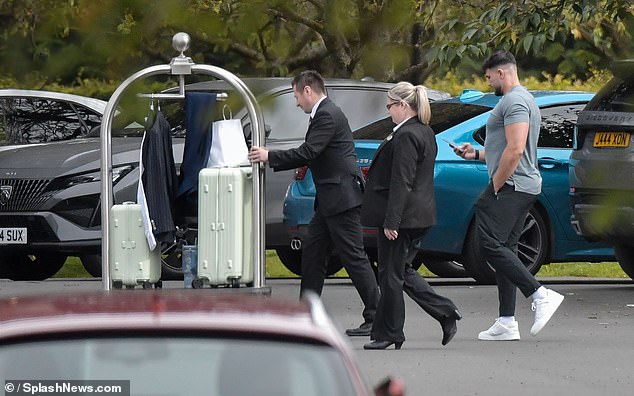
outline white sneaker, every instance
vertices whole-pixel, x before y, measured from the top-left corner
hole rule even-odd
[[[535,317],[533,326],[531,328],[530,333],[533,337],[546,325],[558,308],[564,299],[564,296],[552,290],[547,289],[547,297],[532,301],[531,309],[535,312]]]
[[[520,340],[520,335],[517,321],[513,321],[508,325],[503,325],[500,321],[496,319],[495,323],[488,329],[479,333],[478,338],[479,340],[496,341],[505,341]]]

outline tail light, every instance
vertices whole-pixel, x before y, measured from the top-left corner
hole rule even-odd
[[[305,177],[308,170],[308,166],[302,166],[304,167],[297,168],[295,171],[295,180],[303,180]]]
[[[363,179],[367,181],[367,174],[369,170],[369,166],[364,166],[360,167],[362,173]]]

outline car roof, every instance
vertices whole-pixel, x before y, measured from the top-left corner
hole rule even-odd
[[[13,97],[38,98],[45,99],[52,99],[76,103],[91,109],[103,115],[107,104],[107,102],[99,99],[78,95],[56,92],[40,90],[7,89],[0,89],[0,98]]]
[[[0,299],[0,343],[14,338],[48,336],[58,334],[118,331],[171,330],[212,331],[227,333],[282,337],[326,344],[342,349],[348,348],[328,318],[318,298],[312,297],[303,302],[282,300],[264,296],[254,296],[241,293],[212,293],[201,290],[168,289],[164,290],[115,291],[109,292],[102,291],[33,295]]]
[[[264,96],[278,92],[292,89],[292,78],[286,77],[247,77],[241,79],[248,87],[256,97]],[[355,89],[377,89],[386,91],[393,87],[395,83],[382,82],[369,79],[356,80],[350,79],[326,78],[324,81],[327,89],[333,87]],[[231,90],[230,84],[223,80],[214,80],[188,84],[185,88],[190,91],[214,91]],[[431,100],[437,100],[451,97],[448,93],[432,89],[428,89],[428,94]],[[179,88],[170,88],[165,92],[176,92]]]
[[[286,77],[273,77],[269,78],[261,77],[248,77],[241,79],[249,88],[255,96],[259,96],[283,90],[291,90],[292,78]],[[326,87],[342,87],[379,88],[387,90],[393,86],[393,84],[382,82],[345,79],[324,79]],[[230,84],[223,80],[216,80],[212,81],[205,81],[186,85],[187,90],[201,91],[214,90],[223,90],[230,89]]]
[[[559,103],[562,101],[587,101],[595,93],[583,91],[555,90],[528,90],[534,96],[538,105],[546,105],[552,103]],[[484,93],[480,91],[466,89],[460,96],[456,96],[445,100],[437,101],[437,103],[461,103],[470,104],[488,107],[494,107],[500,100],[502,96],[496,96],[493,92]]]

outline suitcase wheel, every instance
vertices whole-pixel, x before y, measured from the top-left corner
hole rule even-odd
[[[162,281],[160,280],[158,280],[154,285],[155,288],[160,289],[162,288]]]
[[[123,285],[122,281],[120,280],[113,280],[112,283],[112,287],[115,289],[122,289]]]
[[[125,285],[125,288],[128,289],[134,289],[135,287],[135,285]]]
[[[238,278],[231,278],[230,280],[230,284],[232,288],[239,288],[240,286],[240,279]]]
[[[153,284],[148,281],[144,281],[142,284],[142,288],[145,289],[151,289],[153,286]]]
[[[192,287],[195,289],[199,289],[203,288],[204,284],[203,280],[200,278],[195,278],[192,282]]]

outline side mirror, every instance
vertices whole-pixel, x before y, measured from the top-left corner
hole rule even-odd
[[[378,385],[374,389],[376,396],[405,396],[405,388],[404,384],[401,380],[388,377]]]

